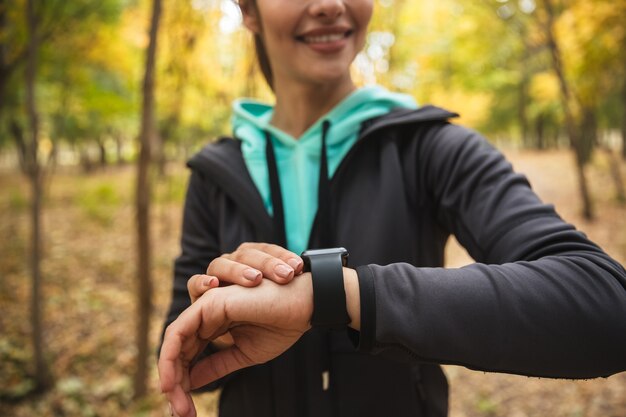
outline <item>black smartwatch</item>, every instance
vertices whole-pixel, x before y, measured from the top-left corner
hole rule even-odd
[[[348,251],[344,248],[323,249],[307,250],[300,255],[304,261],[304,271],[312,273],[313,301],[314,306],[311,321],[311,326],[332,329],[345,329],[350,322],[346,306],[346,297],[343,278],[343,267],[347,265]]]

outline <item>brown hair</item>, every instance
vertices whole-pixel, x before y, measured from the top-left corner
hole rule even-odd
[[[255,51],[257,59],[257,63],[269,87],[273,90],[273,75],[268,55],[264,43],[260,34],[255,32],[253,36]],[[250,10],[246,11],[245,9],[252,8],[252,11],[257,14],[259,26],[262,31],[262,23],[257,9],[256,0],[235,0],[239,6],[242,13],[249,13]]]
[[[257,58],[257,62],[266,81],[270,88],[273,90],[273,75],[269,59],[262,39],[259,34],[254,34],[254,38],[255,50]]]

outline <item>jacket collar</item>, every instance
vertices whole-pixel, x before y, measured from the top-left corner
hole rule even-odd
[[[240,148],[241,142],[223,136],[216,142],[206,146],[188,161],[187,166],[203,173],[215,183],[234,201],[250,222],[254,224],[258,234],[259,241],[270,241],[273,236],[273,226],[272,219],[264,208],[262,199],[249,174],[242,156]]]
[[[397,125],[404,125],[416,123],[436,122],[438,121],[443,122],[449,119],[459,117],[459,114],[431,105],[427,105],[414,110],[410,109],[398,109],[380,117],[372,119],[364,124],[360,136],[362,138],[377,130],[390,126]]]
[[[242,156],[240,148],[241,142],[232,138],[223,137],[216,142],[206,146],[189,160],[187,165],[191,168],[202,172],[221,188],[235,203],[257,230],[259,241],[271,241],[274,235],[272,219],[264,208],[262,199],[249,174]],[[393,126],[434,122],[444,122],[451,118],[458,117],[458,114],[430,105],[413,110],[409,109],[398,109],[379,117],[364,122],[359,139],[354,145],[353,150],[358,147],[362,139],[381,129]]]

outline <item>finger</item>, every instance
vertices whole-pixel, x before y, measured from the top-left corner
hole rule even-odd
[[[237,250],[231,254],[217,259],[209,266],[208,273],[223,278],[219,273],[223,271],[218,268],[239,268],[242,274],[246,272],[246,268],[250,268],[260,271],[264,277],[280,284],[288,283],[293,279],[295,272],[293,268],[281,259],[258,249],[249,247],[244,247]]]
[[[246,248],[238,250],[231,254],[230,259],[239,262],[246,264],[260,270],[264,277],[268,278],[280,284],[286,283],[291,281],[295,274],[294,268],[278,257],[259,249],[253,248]],[[273,247],[276,245],[267,245],[267,247]]]
[[[197,302],[182,312],[177,319],[168,326],[165,332],[158,362],[158,370],[161,383],[161,389],[164,393],[172,391],[177,383],[179,385],[182,379],[183,367],[182,360],[192,361],[193,357],[183,358],[184,354],[183,345],[185,341],[191,337],[196,337],[197,330],[200,326],[202,318],[202,309]]]
[[[179,384],[174,390],[166,395],[171,411],[174,416],[181,417],[194,417],[197,415],[194,403],[190,394],[184,391]]]
[[[250,249],[254,249],[265,253],[281,260],[288,265],[294,270],[296,276],[303,273],[304,263],[300,256],[276,244],[252,242],[245,242],[239,246],[238,250],[233,253],[234,256],[239,250]]]
[[[195,417],[196,413],[194,404],[188,392],[190,388],[188,365],[198,352],[198,348],[188,346],[190,341],[198,343],[199,329],[212,334],[212,328],[220,325],[224,317],[219,314],[213,314],[203,315],[205,306],[210,311],[220,312],[224,310],[213,306],[213,297],[203,297],[204,302],[195,303],[182,312],[176,320],[168,326],[165,333],[158,363],[158,369],[161,382],[161,389],[166,395],[176,415],[182,417]],[[215,290],[217,295],[220,290]],[[204,345],[200,344],[200,348]]]
[[[188,292],[192,303],[193,303],[207,291],[212,288],[219,286],[219,280],[215,277],[202,274],[196,274],[189,279],[187,283]]]
[[[220,282],[250,287],[258,285],[261,281],[263,277],[262,272],[252,266],[248,265],[228,259],[225,255],[215,259],[209,264],[207,271],[207,275],[219,277]]]
[[[190,413],[189,416],[183,416],[186,417],[196,417],[197,415],[196,409],[193,400],[192,396],[190,392],[187,392],[186,395],[189,406]]]
[[[195,389],[215,381],[235,371],[249,366],[254,365],[239,349],[236,345],[231,347],[214,353],[195,364],[190,373],[191,389]]]
[[[177,360],[182,347],[182,339],[174,336],[165,336],[163,343],[157,366],[160,380],[161,390],[164,394],[173,391],[175,386],[180,381],[176,381],[176,374]]]

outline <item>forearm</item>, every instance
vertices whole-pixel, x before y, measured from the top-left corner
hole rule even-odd
[[[603,269],[583,257],[552,257],[536,261],[498,265],[475,264],[461,269],[419,268],[406,264],[383,266],[371,265],[359,270],[362,292],[370,283],[372,305],[361,306],[361,348],[372,353],[391,347],[400,347],[422,361],[459,364],[475,369],[551,377],[582,378],[605,376],[626,369],[626,362],[623,352],[626,347],[626,310],[624,306],[625,290],[613,276],[618,270]],[[375,315],[367,316],[367,308],[375,308]]]

